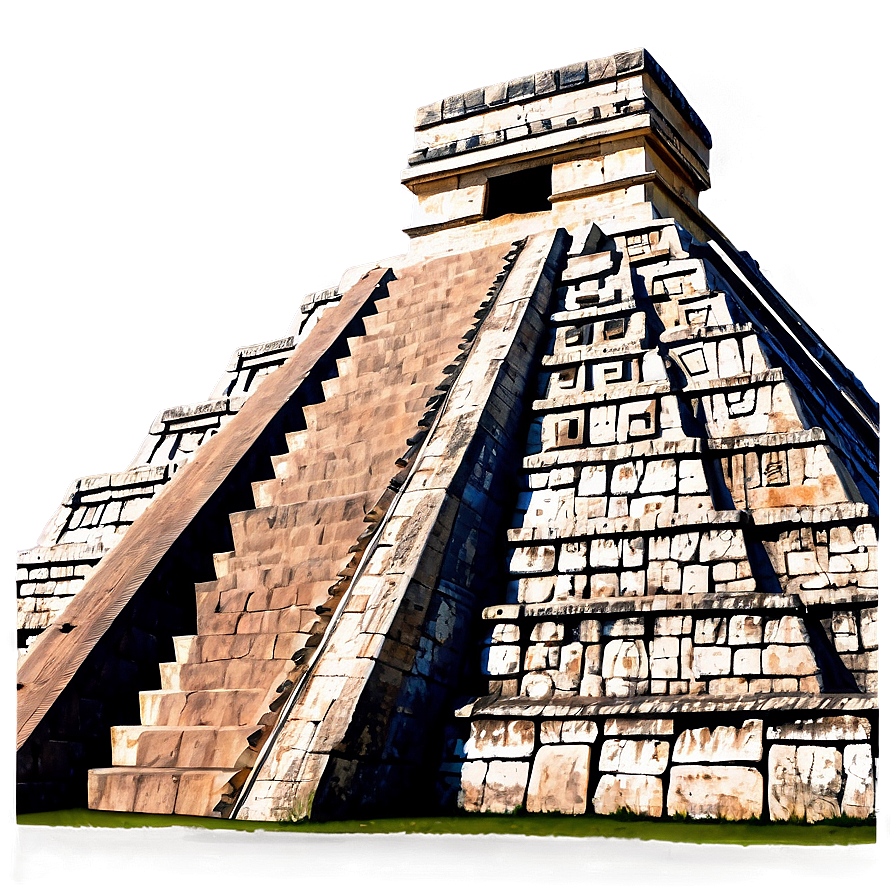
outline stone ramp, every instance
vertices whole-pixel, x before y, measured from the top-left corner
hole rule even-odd
[[[288,453],[272,459],[277,478],[253,485],[257,508],[231,515],[235,551],[215,556],[217,579],[197,586],[197,635],[177,639],[177,661],[162,665],[162,689],[141,693],[141,725],[114,729],[116,767],[89,772],[89,805],[98,809],[204,815],[221,813],[248,770],[282,700],[323,631],[340,594],[336,586],[388,486],[434,395],[491,283],[504,265],[507,245],[426,262],[396,274],[385,297],[377,299],[375,313],[365,318],[365,335],[348,339],[351,354],[338,362],[340,376],[324,385],[325,401],[304,409],[307,429],[287,436]],[[180,759],[192,757],[195,764],[180,767]]]
[[[21,747],[68,684],[84,660],[196,514],[210,500],[269,425],[350,325],[358,318],[388,272],[376,269],[364,275],[335,308],[325,315],[304,346],[303,354],[295,355],[276,372],[264,378],[256,392],[246,400],[238,428],[228,428],[197,451],[194,462],[181,471],[176,488],[165,490],[129,528],[127,546],[114,548],[104,559],[102,567],[59,617],[58,624],[41,635],[18,670],[18,719],[17,748]]]

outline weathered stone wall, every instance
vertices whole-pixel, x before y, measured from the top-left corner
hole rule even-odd
[[[627,706],[535,704],[515,717],[492,717],[486,704],[474,712],[468,741],[459,745],[463,758],[459,805],[467,811],[507,813],[516,811],[611,815],[621,811],[652,817],[675,817],[788,820],[794,818],[811,822],[834,817],[868,818],[874,810],[874,771],[876,760],[875,715],[867,698],[844,698],[825,705],[824,698],[802,698],[802,709],[786,698],[768,697],[754,700],[724,701],[676,701],[657,699]]]
[[[445,792],[458,789],[462,808],[493,811],[614,811],[742,817],[870,813],[872,717],[862,718],[861,749],[817,724],[799,756],[777,740],[776,721],[795,708],[820,709],[826,694],[876,692],[876,519],[839,451],[848,440],[827,438],[818,389],[802,403],[789,381],[801,358],[781,354],[781,339],[756,329],[748,312],[754,297],[731,284],[692,247],[691,237],[669,220],[620,231],[580,233],[555,295],[548,350],[542,359],[538,398],[531,405],[528,449],[520,470],[516,510],[507,537],[505,601],[486,608],[481,671],[489,696],[474,705],[472,731],[451,741],[443,770]],[[698,761],[727,764],[710,772],[687,764],[694,757],[677,742],[645,740],[629,744],[610,737],[619,725],[601,719],[623,703],[636,715],[656,709],[656,698],[672,698],[683,715],[708,711],[755,711],[748,751],[727,751],[708,739]],[[687,721],[669,718],[627,729],[692,739]],[[847,760],[866,776],[847,785],[840,771]],[[842,696],[840,705],[872,710],[875,701]],[[816,750],[828,770],[805,780]],[[805,808],[820,799],[829,809]]]

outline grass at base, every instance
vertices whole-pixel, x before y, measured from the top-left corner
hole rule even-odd
[[[755,845],[846,845],[869,844],[876,842],[876,823],[872,820],[859,822],[847,819],[831,819],[813,825],[797,822],[732,822],[708,820],[644,820],[610,816],[518,815],[482,815],[370,819],[318,822],[248,822],[214,818],[92,811],[85,808],[18,815],[17,824],[52,826],[134,828],[161,827],[186,827],[247,831],[264,830],[299,833],[404,833],[477,835],[484,834],[578,837],[607,837],[706,844]]]

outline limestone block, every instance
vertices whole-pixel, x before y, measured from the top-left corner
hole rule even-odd
[[[721,678],[712,679],[707,682],[707,692],[711,695],[741,695],[749,693],[749,682],[744,677],[723,677]]]
[[[542,744],[560,743],[562,730],[563,721],[558,719],[544,720],[540,725],[540,739]]]
[[[642,595],[646,593],[646,576],[644,570],[626,570],[620,573],[619,580],[619,595]]]
[[[603,678],[599,675],[585,672],[582,676],[579,686],[579,695],[586,697],[595,697],[604,696],[604,685]]]
[[[529,756],[534,752],[535,734],[535,722],[528,720],[473,720],[471,728],[471,735],[465,745],[466,754],[470,759],[519,758]]]
[[[817,557],[815,551],[792,551],[787,554],[786,560],[787,568],[787,573],[792,576],[813,575],[822,571],[818,563]]]
[[[587,802],[588,775],[591,747],[586,744],[543,745],[536,754],[532,769],[531,781],[526,799],[526,809],[530,812],[559,812],[565,814],[584,814]]]
[[[849,553],[855,551],[857,547],[856,541],[854,539],[852,530],[847,526],[834,526],[829,530],[828,537],[828,548],[830,553]]]
[[[501,676],[514,674],[520,671],[520,650],[519,646],[499,645],[494,645],[489,647],[482,652],[482,673],[489,675]]]
[[[707,767],[703,766],[683,765],[671,769],[666,814],[673,816],[680,813],[697,818],[709,817],[742,820],[761,816],[763,805],[763,783],[761,773],[753,768],[734,766]]]
[[[758,648],[742,648],[734,651],[733,660],[733,674],[737,676],[750,675],[757,675],[761,673],[761,650]]]
[[[601,496],[607,494],[607,478],[605,465],[586,465],[581,470],[577,492],[578,496]]]
[[[488,763],[481,760],[469,762],[463,762],[461,770],[461,786],[458,796],[458,805],[462,810],[470,812],[480,811],[483,799],[485,776],[488,769]]]
[[[763,757],[762,720],[754,719],[745,722],[743,726],[720,726],[711,729],[706,727],[684,730],[676,740],[672,756],[674,762],[721,762],[732,761],[747,762],[758,761]]]
[[[587,543],[583,542],[566,542],[561,545],[557,563],[558,572],[564,573],[579,572],[586,569],[588,557]]]
[[[790,615],[768,621],[765,625],[765,641],[770,644],[804,644],[808,642],[808,637],[803,620],[798,617]]]
[[[539,572],[548,573],[553,570],[555,559],[555,547],[548,545],[540,545],[538,546],[527,546],[516,548],[512,553],[510,564],[510,573],[524,573]]]
[[[709,567],[701,565],[688,565],[682,568],[682,577],[681,592],[687,594],[704,593],[709,591]]]
[[[630,568],[638,567],[644,564],[645,558],[645,548],[646,540],[641,537],[623,539],[621,543],[621,558],[623,567]]]
[[[602,667],[603,678],[646,679],[648,672],[648,660],[643,640],[614,639],[605,644]]]
[[[813,651],[808,645],[787,646],[779,645],[772,645],[763,649],[762,654],[762,674],[780,676],[801,676],[812,675],[818,673],[818,668]]]
[[[673,458],[665,458],[661,460],[648,461],[644,468],[644,473],[640,483],[640,491],[644,494],[660,494],[675,491],[677,483],[677,464]]]
[[[869,740],[871,733],[871,726],[868,719],[860,716],[839,715],[800,720],[769,726],[766,733],[767,738],[773,740],[835,741],[848,740]]]
[[[494,761],[489,763],[485,778],[480,811],[510,814],[522,806],[529,774],[529,762]]]
[[[858,629],[854,615],[849,612],[840,612],[832,614],[831,627],[835,648],[841,652],[854,652],[859,650]]]
[[[555,687],[561,690],[577,690],[581,679],[584,649],[580,642],[573,642],[562,647],[560,651],[558,672],[554,676]]]
[[[639,488],[639,484],[644,471],[644,461],[635,461],[618,464],[614,469],[610,481],[610,495],[628,495],[636,493]]]
[[[555,582],[554,599],[559,601],[566,600],[580,600],[585,598],[588,580],[588,576],[583,574],[559,573],[555,578]],[[582,554],[583,567],[587,560],[586,554]]]
[[[608,736],[671,735],[674,730],[674,721],[670,718],[651,719],[647,718],[615,718],[604,721],[604,734]]]
[[[590,618],[582,620],[579,627],[579,638],[582,642],[595,644],[600,641],[602,632],[602,626],[599,619]]]
[[[650,642],[650,673],[653,678],[660,679],[678,678],[678,661],[680,641],[677,637],[657,637]]]
[[[598,735],[598,723],[590,720],[577,720],[566,720],[562,722],[561,735],[562,742],[567,743],[594,743]]]
[[[728,643],[734,645],[757,643],[761,643],[763,632],[763,621],[761,616],[755,615],[735,615],[730,618],[728,625]]]
[[[550,471],[548,478],[548,486],[553,489],[560,488],[560,487],[574,485],[576,478],[576,468],[571,466],[566,466],[562,467],[556,467]]]
[[[862,643],[865,649],[875,648],[878,646],[877,625],[877,607],[872,607],[868,608],[863,608],[860,612],[860,628]]]
[[[620,637],[643,636],[645,632],[643,617],[625,617],[603,623],[602,629],[604,636],[613,637]]]
[[[554,592],[555,580],[552,576],[522,579],[517,581],[516,599],[522,604],[544,603],[550,600]]]
[[[715,646],[695,646],[693,650],[692,667],[694,675],[698,678],[723,675],[729,674],[731,669],[731,649],[727,647]]]
[[[654,630],[655,635],[675,635],[690,634],[692,630],[692,626],[693,622],[691,616],[659,616],[655,619]]]
[[[697,459],[690,459],[679,462],[679,477],[678,492],[683,495],[698,494],[705,494],[707,490],[706,477],[702,462]]]
[[[528,697],[535,699],[544,699],[550,697],[554,691],[554,682],[551,676],[544,672],[533,671],[524,675],[521,681],[521,696]]]
[[[551,621],[542,621],[533,626],[531,637],[532,642],[558,642],[563,640],[565,631],[563,623],[558,623]]]
[[[723,644],[727,636],[727,622],[724,618],[718,617],[696,619],[694,633],[694,644]]]
[[[618,574],[608,573],[603,573],[590,576],[590,596],[595,599],[600,598],[611,598],[620,595],[620,580]]]
[[[654,775],[662,774],[668,766],[669,754],[669,744],[665,741],[649,739],[641,740],[606,739],[602,745],[599,763],[599,771],[632,773]]]
[[[778,744],[769,748],[769,783],[768,787],[769,813],[772,820],[785,820],[795,817],[812,822],[840,815],[839,797],[842,781],[842,756],[835,747],[824,747],[815,745],[795,746]]]
[[[618,568],[620,561],[620,547],[618,542],[613,539],[597,538],[592,541],[591,547],[590,560],[592,565],[596,568],[614,569]]]
[[[520,633],[519,626],[511,623],[499,623],[494,626],[489,637],[489,643],[498,644],[514,643],[519,641]]]
[[[713,580],[718,584],[729,582],[737,578],[738,572],[738,564],[733,561],[726,561],[721,563],[715,564],[712,570]]]
[[[841,805],[842,814],[850,817],[867,818],[874,810],[875,793],[873,771],[873,760],[870,744],[847,744],[843,752],[843,764],[846,780]]]
[[[593,807],[597,814],[608,815],[622,809],[638,814],[654,817],[661,817],[663,808],[663,790],[661,778],[645,775],[607,774],[599,779],[593,799]]]
[[[674,535],[671,540],[670,549],[670,559],[676,560],[680,562],[687,562],[692,560],[696,555],[699,547],[700,537],[699,533],[695,532],[681,532]]]
[[[530,645],[526,650],[524,662],[524,670],[528,672],[531,671],[538,671],[547,669],[549,665],[548,652],[549,650],[548,645],[540,643],[538,644]]]
[[[704,533],[700,543],[699,558],[701,562],[706,563],[724,559],[742,559],[746,554],[742,535],[736,531],[728,528]]]

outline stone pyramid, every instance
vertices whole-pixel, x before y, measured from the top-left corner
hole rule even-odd
[[[95,809],[272,820],[441,811],[586,813],[785,820],[872,815],[877,746],[877,404],[760,272],[698,209],[698,194],[709,187],[710,132],[648,52],[636,50],[469,91],[418,110],[414,150],[401,180],[419,200],[406,257],[348,271],[336,288],[308,297],[288,337],[238,351],[208,403],[162,412],[128,471],[78,480],[33,549],[19,555],[18,811],[85,805]]]

